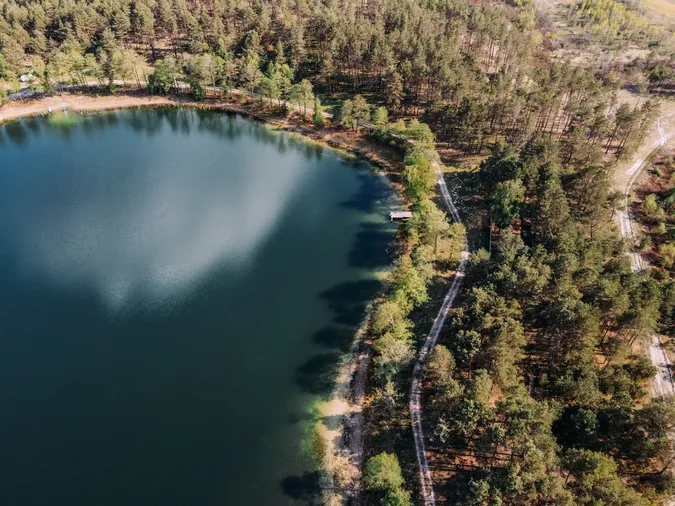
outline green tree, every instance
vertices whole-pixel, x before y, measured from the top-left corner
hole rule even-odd
[[[300,89],[301,103],[303,107],[303,116],[306,117],[307,115],[307,109],[308,105],[314,101],[313,87],[310,81],[304,78],[300,83]]]
[[[395,454],[383,452],[369,459],[364,468],[363,477],[367,490],[392,490],[402,488],[404,483],[399,462]]]
[[[645,198],[642,204],[642,209],[646,216],[651,219],[655,217],[660,207],[657,200],[657,196],[654,194],[648,194]]]
[[[281,96],[281,92],[279,88],[276,80],[267,76],[262,76],[258,89],[258,93],[269,100],[278,100]]]
[[[525,189],[520,179],[514,180],[509,180],[497,184],[495,191],[492,197],[491,213],[494,220],[498,227],[502,229],[509,227],[514,220],[520,217],[520,211],[525,194]]]
[[[352,100],[347,100],[343,101],[340,111],[340,123],[344,126],[349,128],[356,129],[356,119],[354,115],[354,106]]]
[[[354,122],[355,128],[358,132],[359,128],[359,124],[367,123],[370,119],[370,105],[366,101],[361,95],[356,95],[353,99],[353,106],[352,115]]]
[[[249,52],[245,58],[240,59],[239,64],[239,77],[244,87],[249,93],[253,93],[258,87],[263,77],[263,75],[259,67],[259,58],[255,52]]]
[[[409,223],[409,229],[414,230],[424,244],[434,245],[434,252],[436,252],[438,247],[438,241],[441,236],[448,233],[450,226],[447,220],[446,214],[442,211],[429,199],[422,199],[416,207],[415,213]]]
[[[443,389],[453,381],[453,375],[455,368],[455,364],[454,357],[446,347],[442,345],[436,345],[430,354],[425,370],[425,378],[431,383],[434,388]]]
[[[649,506],[649,501],[640,497],[638,493],[625,485],[617,475],[618,465],[609,457],[601,453],[581,449],[579,450],[570,450],[564,457],[563,464],[569,475],[575,478],[570,484],[581,501],[581,504],[596,505],[598,500],[603,504],[613,504],[629,506]]]
[[[148,77],[148,91],[152,94],[167,94],[175,82],[177,75],[177,71],[174,60],[165,59],[156,62],[154,70]]]
[[[414,266],[410,256],[404,255],[397,260],[391,273],[394,298],[397,302],[405,307],[412,306],[418,306],[424,303],[428,300],[428,296],[425,282],[423,278]]]
[[[312,84],[307,79],[303,79],[300,83],[292,87],[291,96],[291,101],[296,103],[303,107],[303,117],[307,117],[307,106],[314,101],[314,97]]]
[[[379,335],[394,329],[403,322],[408,326],[412,325],[406,320],[406,311],[396,300],[386,300],[378,305],[373,315],[372,325],[371,327],[373,332],[377,335]]]
[[[648,78],[650,86],[652,89],[657,86],[663,82],[673,78],[674,74],[673,70],[669,67],[661,64],[654,67],[649,74]]]
[[[388,116],[387,111],[385,107],[379,107],[374,110],[372,117],[372,123],[379,129],[384,129],[388,122]]]
[[[314,100],[313,111],[313,122],[315,127],[319,128],[323,128],[325,125],[325,119],[320,100],[317,96]]]
[[[382,502],[382,506],[414,506],[410,498],[410,492],[400,488],[397,488],[388,490]]]
[[[387,105],[394,110],[398,110],[400,107],[404,97],[404,93],[403,82],[400,73],[395,71],[390,73],[386,80],[386,93]]]
[[[413,146],[406,154],[404,161],[405,166],[403,172],[404,193],[412,202],[417,204],[424,200],[432,191],[436,182],[436,177],[431,161],[422,147],[418,146]]]
[[[6,60],[3,54],[0,51],[0,79],[6,79],[9,77],[9,73]]]
[[[375,340],[373,344],[373,348],[376,353],[374,361],[378,374],[386,378],[390,378],[396,375],[405,366],[411,362],[414,357],[414,353],[410,339],[404,339],[398,338],[388,331],[381,337]]]

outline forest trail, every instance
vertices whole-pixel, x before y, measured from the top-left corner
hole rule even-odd
[[[646,165],[647,160],[651,154],[668,143],[675,134],[675,127],[670,127],[667,133],[664,124],[664,120],[674,117],[674,113],[667,113],[657,119],[657,129],[658,137],[647,149],[642,151],[632,165],[622,173],[618,174],[616,179],[620,181],[625,179],[624,196],[624,208],[617,214],[622,237],[631,241],[631,249],[628,253],[631,261],[631,268],[635,273],[643,270],[645,265],[639,252],[634,249],[634,244],[636,240],[635,228],[630,210],[630,195],[635,182]],[[670,361],[659,336],[654,333],[648,351],[650,360],[657,369],[657,373],[652,380],[652,392],[655,398],[675,395],[675,386],[673,379]],[[665,502],[665,506],[675,506],[675,499],[671,499]]]
[[[647,149],[642,152],[631,166],[625,172],[623,176],[627,178],[624,189],[624,209],[618,212],[618,219],[622,237],[630,239],[634,242],[637,239],[630,210],[630,195],[634,184],[645,166],[649,156],[661,147],[665,145],[668,141],[675,133],[675,131],[666,132],[663,125],[664,120],[670,118],[673,114],[667,114],[658,118],[657,123],[657,129],[658,137]],[[631,267],[634,272],[638,272],[644,269],[643,261],[639,253],[632,249],[629,253],[631,261]]]
[[[675,129],[671,127],[667,133],[663,121],[674,116],[669,113],[658,118],[657,123],[658,138],[645,150],[641,153],[635,161],[625,172],[623,176],[627,178],[624,190],[624,209],[618,212],[618,219],[622,237],[630,240],[631,244],[636,242],[636,237],[634,224],[630,209],[630,195],[635,182],[643,170],[650,155],[663,146],[675,135]],[[652,389],[654,396],[667,396],[675,394],[675,388],[671,371],[671,363],[665,351],[659,335],[653,335],[649,348],[649,358],[657,369],[657,373],[652,382]],[[633,246],[629,252],[631,263],[631,268],[635,273],[644,270],[645,264],[639,252],[635,250]],[[675,506],[675,502],[669,502],[670,506]]]
[[[436,506],[431,475],[425,447],[422,419],[421,389],[422,369],[427,355],[431,352],[437,341],[449,310],[452,306],[464,278],[466,265],[469,256],[467,239],[465,235],[465,247],[461,254],[461,260],[451,285],[444,299],[426,340],[419,353],[413,372],[410,400],[409,404],[412,421],[412,427],[416,453],[419,467],[420,481],[420,492],[423,506]],[[448,209],[449,213],[454,221],[461,223],[459,214],[450,194],[442,172],[437,162],[433,164],[438,178],[438,183],[443,200]]]

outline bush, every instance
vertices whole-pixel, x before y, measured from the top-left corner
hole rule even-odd
[[[656,214],[659,208],[659,205],[655,194],[648,194],[645,198],[642,204],[642,210],[648,218],[653,218]]]
[[[640,239],[638,247],[640,251],[644,251],[648,250],[651,246],[652,241],[650,236],[644,236]]]
[[[663,259],[663,265],[667,267],[671,267],[675,258],[675,244],[671,243],[664,243],[659,248],[659,252]]]
[[[201,84],[196,81],[191,81],[190,83],[191,93],[194,100],[199,101],[203,101],[205,98],[205,91]]]

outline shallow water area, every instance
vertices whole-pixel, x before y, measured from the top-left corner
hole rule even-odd
[[[308,418],[306,407],[331,390],[332,370],[349,346],[366,304],[379,290],[377,273],[389,266],[394,228],[386,214],[396,200],[383,177],[374,175],[366,164],[350,161],[331,150],[302,142],[237,115],[178,108],[162,108],[26,119],[0,126],[0,454],[0,503],[36,505],[259,505],[306,504],[312,497],[315,475],[301,451]]]

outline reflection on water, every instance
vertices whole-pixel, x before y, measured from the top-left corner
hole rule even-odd
[[[244,135],[256,150],[255,143],[277,146],[277,154],[286,154],[288,139],[262,126],[233,116],[166,108],[153,115],[143,110],[81,117],[80,122],[59,120],[60,133],[74,140],[89,165],[84,167],[86,178],[56,163],[41,174],[39,181],[31,181],[34,191],[31,200],[14,201],[11,194],[22,193],[13,184],[25,184],[27,180],[9,181],[1,191],[0,213],[16,215],[7,225],[20,248],[20,268],[28,274],[45,274],[54,282],[90,286],[111,309],[121,309],[130,301],[152,304],[187,293],[215,264],[232,263],[244,270],[251,255],[273,229],[303,179],[297,176],[305,159],[322,156],[316,146],[299,144],[293,156],[266,158],[256,160],[257,167],[250,167],[244,150],[238,149],[233,159],[190,159],[182,152],[185,145],[159,146],[156,152],[146,146],[138,160],[123,160],[117,168],[105,162],[106,152],[96,152],[96,140],[101,129],[124,123],[136,134],[135,140],[122,135],[118,147],[123,150],[136,150],[135,142],[152,143],[156,135],[167,128],[185,135],[186,146],[192,131],[213,133],[200,149],[205,152],[218,147],[225,157],[231,154],[214,143],[223,139],[232,141]],[[40,136],[37,119],[8,124],[5,128],[7,137],[22,146],[29,136]],[[81,149],[78,139],[83,135],[95,144]],[[273,165],[261,178],[261,163]],[[18,157],[3,162],[10,166],[21,161]]]

